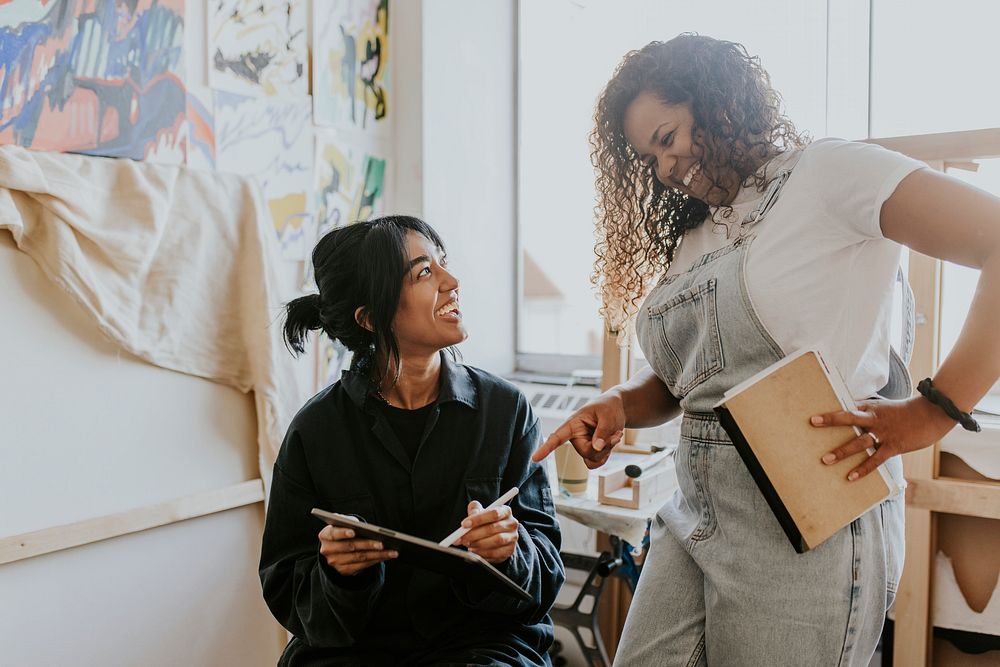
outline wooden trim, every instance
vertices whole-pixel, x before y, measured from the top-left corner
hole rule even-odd
[[[906,507],[905,523],[906,552],[902,576],[893,608],[895,621],[893,649],[893,665],[903,667],[930,666],[932,657],[931,605],[933,560],[936,543],[937,520],[933,513],[924,509]]]
[[[896,621],[893,652],[894,665],[929,665],[932,657],[931,606],[933,559],[936,548],[936,519],[933,513],[924,509],[907,507],[905,523],[906,557],[894,608]],[[917,324],[915,343],[910,364],[911,375],[917,380],[932,375],[937,366],[939,354],[942,262],[910,250],[909,263],[909,278],[914,294]],[[932,479],[937,475],[939,444],[903,456],[904,472],[911,484]],[[930,160],[932,168],[943,169],[943,162]]]
[[[615,386],[628,381],[632,374],[632,364],[631,341],[622,347],[618,345],[616,334],[605,331],[602,352],[602,376],[600,390],[604,392]],[[636,429],[625,429],[623,441],[627,445],[635,444],[637,434]]]
[[[943,264],[940,260],[910,250],[908,278],[913,291],[916,322],[915,341],[909,368],[911,375],[915,382],[926,377],[932,377],[939,364],[941,305]],[[937,475],[939,444],[903,456],[906,479],[932,479]]]
[[[917,160],[928,161],[965,162],[977,159],[987,159],[1000,157],[1000,128],[985,129],[943,133],[867,139],[867,141],[907,155]]]
[[[80,546],[257,503],[265,499],[262,479],[255,479],[211,491],[178,498],[160,503],[72,523],[7,537],[0,538],[0,565]]]
[[[942,478],[931,480],[917,480],[910,482],[906,490],[907,504],[911,507],[925,509],[935,512],[994,519],[1000,519],[1000,485],[994,482],[985,482]]]
[[[955,169],[978,173],[980,165],[979,163],[973,160],[968,160],[966,161],[947,161],[943,163],[944,171],[946,172],[950,170]]]
[[[630,345],[619,346],[616,334],[605,331],[602,352],[602,376],[600,389],[603,392],[628,380],[630,375],[631,349]]]

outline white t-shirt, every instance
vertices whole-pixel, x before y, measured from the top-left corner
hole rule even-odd
[[[747,259],[746,279],[751,300],[763,325],[786,354],[807,346],[816,346],[839,369],[855,398],[869,397],[885,385],[888,377],[888,354],[895,278],[902,246],[883,237],[879,221],[881,207],[905,176],[927,165],[876,145],[823,138],[802,150],[781,154],[765,166],[769,178],[787,165],[794,168],[769,213],[746,234],[756,234]],[[668,274],[686,270],[702,256],[734,242],[739,234],[739,222],[758,205],[763,195],[752,187],[741,189],[733,203],[730,218],[723,218],[724,209],[713,210],[714,221],[735,223],[728,240],[725,225],[708,220],[684,236]]]

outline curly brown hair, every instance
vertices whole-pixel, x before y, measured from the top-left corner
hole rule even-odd
[[[595,114],[595,127],[590,137],[591,158],[597,174],[595,269],[591,279],[602,295],[601,313],[611,332],[624,332],[648,288],[667,269],[685,232],[700,225],[709,214],[709,204],[660,183],[652,166],[643,164],[625,137],[624,111],[639,94],[649,92],[666,104],[687,104],[695,121],[691,140],[701,154],[702,176],[711,184],[705,199],[726,206],[738,191],[732,186],[765,188],[766,175],[757,172],[764,163],[785,149],[803,147],[808,140],[781,111],[781,101],[758,57],[750,56],[742,45],[686,32],[666,42],[651,42],[641,49],[627,53],[598,99]]]

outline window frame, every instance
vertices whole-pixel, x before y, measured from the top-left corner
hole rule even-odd
[[[910,367],[915,379],[934,376],[942,360],[941,351],[942,304],[945,297],[943,275],[945,261],[919,254],[911,250],[909,254],[908,276],[916,297],[916,315],[918,328],[913,358]],[[979,160],[1000,159],[1000,127],[984,129],[867,139],[866,142],[880,145],[926,163],[930,167],[945,174],[950,167],[966,166]],[[986,422],[983,426],[983,436],[1000,443],[1000,426]],[[1000,381],[988,392],[989,396],[1000,396]]]

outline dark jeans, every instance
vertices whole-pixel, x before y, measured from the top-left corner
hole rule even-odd
[[[551,664],[546,652],[540,652],[514,636],[480,638],[449,637],[447,645],[438,640],[429,645],[423,640],[404,642],[400,639],[387,639],[386,646],[372,647],[358,647],[331,649],[310,647],[296,637],[292,639],[278,663],[279,667],[307,667],[332,666],[385,667],[461,665],[547,666]]]

